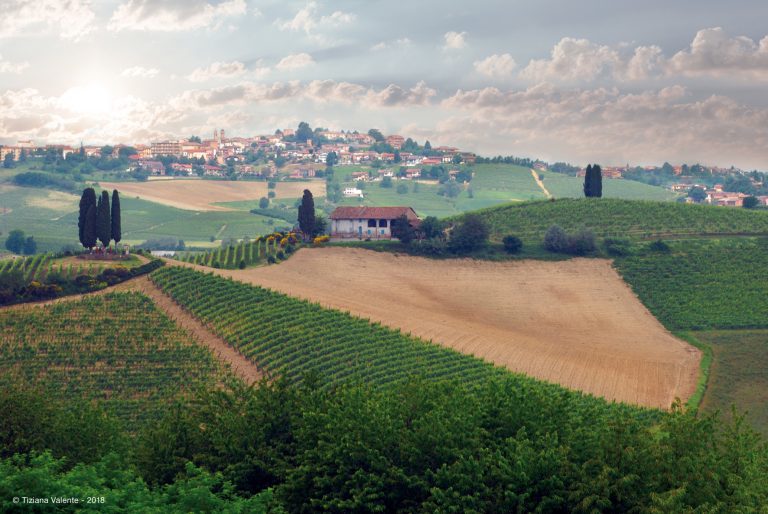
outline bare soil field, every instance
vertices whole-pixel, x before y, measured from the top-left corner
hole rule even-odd
[[[211,204],[218,202],[258,200],[262,197],[266,197],[269,191],[266,182],[244,181],[189,180],[173,180],[138,182],[100,182],[101,188],[109,190],[116,189],[124,196],[135,197],[181,209],[199,211],[228,211],[233,209]],[[301,198],[304,189],[309,189],[315,197],[326,196],[325,180],[302,182],[278,182],[275,190],[277,198]]]
[[[686,400],[695,391],[700,351],[671,335],[640,302],[607,260],[577,259],[556,262],[524,261],[497,263],[464,259],[440,261],[347,248],[303,249],[281,265],[242,270],[215,270],[220,274],[340,309],[504,366],[509,369],[608,399],[668,409],[676,397]]]

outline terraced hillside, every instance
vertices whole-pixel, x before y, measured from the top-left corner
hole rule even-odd
[[[530,202],[509,204],[476,211],[489,223],[492,239],[500,239],[507,234],[514,234],[528,240],[541,241],[545,232],[551,225],[556,224],[567,230],[576,230],[582,227],[590,228],[599,236],[645,238],[718,235],[760,234],[768,235],[768,212],[733,208],[663,202],[603,198],[599,199],[559,199],[555,201]]]
[[[54,398],[80,397],[101,401],[103,406],[133,428],[158,415],[170,400],[199,386],[211,386],[225,377],[225,372],[208,350],[200,346],[155,307],[151,300],[142,294],[133,293],[113,293],[43,306],[28,306],[0,309],[0,376],[4,380],[43,385]]]

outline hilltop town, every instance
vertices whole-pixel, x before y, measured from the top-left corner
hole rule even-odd
[[[217,179],[249,179],[296,180],[322,178],[329,166],[355,166],[348,178],[356,183],[388,180],[440,179],[441,183],[459,177],[465,184],[471,180],[471,166],[477,163],[497,163],[516,164],[538,171],[548,171],[584,178],[585,168],[562,162],[549,163],[538,159],[511,157],[481,157],[472,152],[452,146],[433,146],[429,141],[419,144],[411,138],[396,134],[385,135],[375,128],[365,132],[312,128],[303,121],[296,129],[278,129],[273,134],[248,137],[228,136],[224,128],[213,130],[211,138],[193,136],[183,139],[155,141],[148,144],[82,145],[36,145],[31,141],[19,141],[14,145],[0,147],[0,159],[6,169],[26,160],[26,156],[46,156],[46,161],[64,169],[85,163],[86,172],[89,168],[128,174],[139,181],[151,177],[204,177]],[[765,173],[729,167],[664,163],[660,166],[607,165],[602,167],[602,178],[631,180],[665,188],[679,195],[680,201],[740,207],[768,206],[768,181]],[[363,189],[354,186],[342,189],[345,197],[364,197]]]

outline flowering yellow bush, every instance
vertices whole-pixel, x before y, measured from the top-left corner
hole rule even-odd
[[[270,235],[270,236],[266,238],[266,242],[269,244],[273,243],[275,241],[275,237],[272,235]]]
[[[289,238],[287,237],[283,237],[280,241],[280,245],[281,247],[285,247],[289,242]]]
[[[313,240],[313,244],[317,246],[321,245],[324,243],[328,242],[331,238],[327,235],[324,235],[316,237]]]

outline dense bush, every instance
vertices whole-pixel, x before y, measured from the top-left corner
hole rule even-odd
[[[75,192],[78,188],[75,182],[70,180],[54,176],[47,173],[37,172],[24,172],[14,176],[12,180],[13,184],[25,187],[31,187],[52,188],[70,192]]]
[[[448,246],[446,242],[439,238],[434,238],[432,239],[416,240],[410,245],[409,252],[415,255],[430,256],[442,256],[448,254]]]
[[[669,245],[660,239],[658,239],[649,244],[648,247],[651,251],[662,253],[669,253],[671,250]]]
[[[631,254],[631,243],[628,239],[614,238],[605,238],[603,243],[606,253],[612,256],[626,256]]]
[[[567,234],[562,228],[557,225],[553,225],[547,231],[544,238],[544,247],[549,251],[556,253],[563,253],[573,255],[584,255],[594,252],[596,248],[594,233],[590,229],[583,228],[574,234]]]
[[[519,252],[522,248],[523,244],[521,239],[512,235],[508,235],[503,238],[503,245],[504,249],[507,253],[514,254]]]
[[[467,214],[456,224],[451,232],[448,247],[452,252],[457,254],[468,253],[481,248],[487,245],[489,234],[489,230],[485,221],[479,216],[472,214]]]
[[[567,251],[568,245],[568,237],[565,231],[559,225],[552,225],[546,232],[544,239],[544,246],[549,251],[557,253],[563,253]]]

